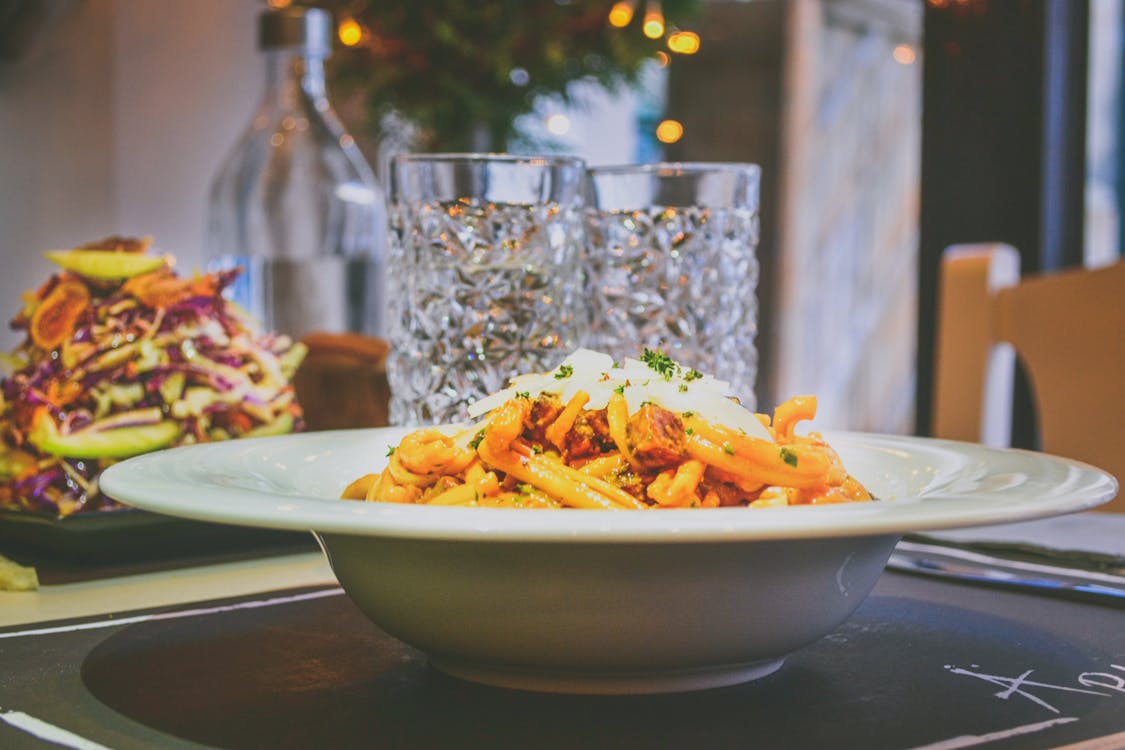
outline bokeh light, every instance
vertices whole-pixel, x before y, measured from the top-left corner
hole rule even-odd
[[[649,0],[646,4],[642,31],[644,35],[652,39],[659,39],[665,34],[665,21],[662,10],[661,3],[657,0]]]
[[[679,31],[672,34],[668,37],[667,44],[668,48],[674,53],[688,55],[693,54],[699,51],[701,42],[699,35],[697,33],[688,31]]]
[[[344,20],[339,24],[338,31],[338,37],[342,44],[351,47],[359,44],[363,37],[363,29],[361,25],[353,19],[349,18]]]
[[[545,123],[547,129],[551,134],[561,136],[566,134],[570,131],[571,125],[570,119],[566,114],[556,113],[548,116]]]
[[[678,141],[682,138],[684,131],[683,125],[678,121],[670,119],[666,119],[659,123],[655,133],[658,140],[663,143],[668,144],[674,143]]]
[[[634,2],[629,2],[625,0],[621,0],[613,5],[609,13],[608,20],[611,25],[618,28],[623,28],[629,25],[633,19],[634,11]]]

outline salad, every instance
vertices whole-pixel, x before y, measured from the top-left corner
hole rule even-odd
[[[191,443],[284,433],[302,428],[302,414],[289,381],[304,355],[304,346],[282,335],[263,333],[245,312],[222,296],[238,270],[186,277],[173,272],[173,258],[149,253],[151,239],[112,237],[73,249],[46,253],[59,268],[38,290],[24,294],[24,305],[10,325],[27,333],[23,343],[5,358],[5,375],[0,381],[0,508],[51,513],[59,516],[121,507],[97,491],[100,472],[115,461],[159,449]]]

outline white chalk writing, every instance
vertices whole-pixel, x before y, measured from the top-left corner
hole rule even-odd
[[[1088,672],[1080,674],[1078,682],[1085,687],[1101,687],[1121,693],[1125,693],[1125,674],[1118,674],[1107,672]],[[1125,673],[1125,666],[1115,664],[1111,664],[1110,668]]]
[[[1109,692],[1074,687],[1029,679],[1035,670],[1029,669],[1015,677],[1008,677],[976,671],[980,666],[974,664],[968,669],[948,665],[944,666],[952,674],[973,677],[1004,688],[993,695],[1005,701],[1016,695],[1030,701],[1055,714],[1060,713],[1059,709],[1042,697],[1041,692],[1052,691],[1092,695],[1104,697],[1111,696]],[[1082,673],[1077,682],[1084,687],[1108,687],[1124,692],[1120,686],[1110,686],[1096,682],[1093,678],[1118,677],[1111,673],[1091,673]]]

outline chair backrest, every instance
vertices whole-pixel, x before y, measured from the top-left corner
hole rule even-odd
[[[1100,269],[1078,269],[1020,278],[1018,253],[1007,245],[993,244],[952,246],[943,255],[939,282],[936,342],[933,431],[936,436],[1002,446],[1009,445],[1014,361],[1018,355],[1028,376],[1036,406],[1043,451],[1085,461],[1125,479],[1125,260]],[[1102,509],[1125,511],[1124,492]]]

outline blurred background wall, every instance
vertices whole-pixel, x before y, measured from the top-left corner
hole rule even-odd
[[[20,340],[6,325],[19,309],[21,292],[42,282],[51,271],[41,252],[115,234],[154,235],[159,246],[177,256],[180,267],[189,269],[204,262],[201,244],[207,186],[223,154],[247,122],[262,85],[261,63],[254,48],[255,17],[262,5],[250,0],[193,0],[189,2],[151,2],[147,0],[34,0],[34,19],[20,30],[13,58],[0,60],[0,337],[0,349],[10,349]]]
[[[573,84],[574,104],[545,100],[521,125],[526,132],[550,134],[559,147],[597,164],[667,159],[753,161],[762,164],[762,371],[758,401],[765,407],[792,393],[818,393],[823,404],[821,425],[893,432],[912,431],[919,304],[919,192],[923,122],[943,122],[923,115],[924,54],[932,45],[951,60],[961,59],[956,34],[983,34],[1001,5],[979,0],[709,0],[694,27],[702,41],[696,54],[667,54],[647,67],[638,89],[612,94],[581,81]],[[210,178],[246,123],[262,90],[263,68],[254,43],[259,0],[0,0],[0,320],[7,322],[20,307],[19,295],[50,272],[41,252],[112,234],[149,234],[187,270],[204,264],[204,206]],[[1088,0],[1091,33],[1089,190],[1090,258],[1106,263],[1120,248],[1121,0]],[[1005,134],[930,132],[950,146]],[[1052,0],[1019,3],[1020,13],[1036,17]],[[336,100],[354,132],[360,115],[347,101]],[[948,185],[971,184],[972,173],[946,170]],[[11,349],[19,337],[1,325],[0,349]],[[1040,21],[1019,44],[1042,45]],[[960,112],[955,90],[941,106]],[[956,194],[930,196],[949,209]],[[957,236],[958,241],[994,240],[1000,236]],[[1036,159],[1052,145],[1034,143]],[[366,144],[374,162],[377,144]]]
[[[671,65],[667,116],[683,120],[685,137],[668,148],[670,158],[755,161],[763,165],[761,325],[758,340],[764,366],[759,403],[774,404],[795,393],[818,394],[820,423],[883,432],[909,432],[913,420],[918,192],[920,160],[922,3],[897,0],[791,0],[787,2],[712,2],[700,26],[705,44],[699,54]]]
[[[259,0],[0,0],[0,37],[10,54],[0,59],[0,289],[0,350],[10,350],[21,339],[6,325],[19,309],[19,294],[44,280],[51,271],[41,252],[93,240],[109,234],[154,235],[158,247],[177,256],[180,270],[203,266],[207,255],[202,247],[207,189],[216,169],[247,124],[262,92],[265,65],[255,47],[257,14],[267,6]],[[579,84],[574,108],[548,101],[527,128],[545,132],[549,116],[555,115],[553,139],[593,163],[632,162],[639,148],[635,113],[642,95],[626,91],[613,97],[599,87]],[[340,112],[353,126],[360,113],[338,98]],[[377,143],[369,143],[373,162]]]
[[[777,392],[829,392],[826,403],[847,403],[847,384],[861,362],[828,369],[821,362],[839,358],[840,332],[828,327],[812,341],[791,331],[812,322],[850,319],[857,296],[880,297],[863,273],[881,240],[877,223],[888,213],[908,234],[890,240],[909,244],[911,178],[916,168],[917,74],[891,57],[895,44],[917,41],[916,16],[892,33],[876,21],[883,6],[855,0],[712,2],[700,22],[704,45],[691,59],[677,57],[668,70],[652,64],[640,89],[611,95],[596,86],[576,84],[575,104],[547,101],[523,126],[596,164],[659,159],[666,144],[668,158],[754,161],[763,164],[767,183],[763,204],[764,324],[760,342],[779,365],[768,369]],[[112,234],[153,234],[159,247],[177,256],[181,270],[203,265],[204,200],[213,172],[249,118],[261,89],[262,63],[254,48],[255,16],[264,4],[250,0],[198,0],[188,3],[135,0],[46,0],[17,57],[0,64],[0,219],[5,272],[0,278],[4,318],[18,310],[18,295],[49,273],[40,252]],[[858,195],[846,189],[881,160],[893,161],[893,181],[870,179],[871,190]],[[652,130],[666,115],[685,125],[678,143],[659,144]],[[895,276],[882,281],[909,289],[909,246]],[[907,429],[897,412],[870,418],[886,429]],[[785,232],[797,253],[783,263],[773,263]],[[892,346],[909,363],[912,345],[902,331]],[[829,303],[817,304],[815,291],[827,280],[833,292]],[[854,409],[827,416],[846,424],[860,413]],[[0,347],[11,348],[17,337],[5,328],[0,333]],[[895,366],[895,387],[902,388],[910,368]],[[873,336],[874,321],[847,335]],[[812,222],[785,218],[783,210],[793,217],[811,211]],[[885,0],[883,5],[914,7],[912,2]],[[900,129],[904,137],[885,139],[886,130]],[[901,194],[889,208],[881,197]],[[865,245],[858,255],[841,246]],[[814,209],[821,200],[831,209],[826,213]]]

